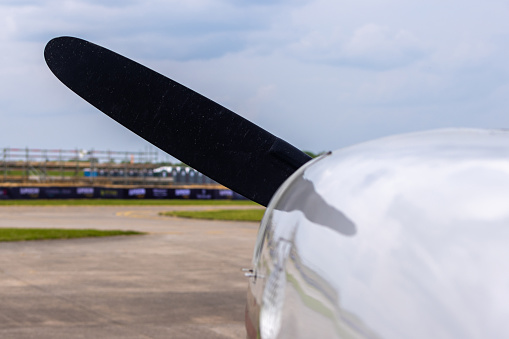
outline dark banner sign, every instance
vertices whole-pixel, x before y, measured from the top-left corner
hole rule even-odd
[[[76,188],[74,187],[41,187],[40,190],[40,197],[42,198],[53,199],[72,199],[77,197],[76,194]]]
[[[133,198],[142,199],[146,197],[147,191],[145,188],[133,188],[127,190],[127,194],[128,198]]]
[[[174,198],[177,199],[190,199],[191,197],[191,189],[175,189],[174,192]]]
[[[9,199],[9,192],[8,188],[6,188],[0,187],[0,199]]]
[[[124,195],[125,189],[111,188],[107,188],[99,187],[97,188],[96,189],[95,196],[96,198],[109,199],[120,199],[124,198]]]
[[[76,187],[76,197],[79,198],[94,198],[96,189],[93,187]]]
[[[207,189],[192,189],[191,196],[192,199],[208,200],[213,199],[213,190]]]
[[[175,195],[174,190],[168,189],[154,188],[150,188],[152,189],[147,189],[147,196],[145,197],[152,199],[174,199]]]
[[[194,199],[207,200],[211,199],[232,200],[246,200],[246,198],[239,194],[228,189],[218,189],[174,188],[120,188],[96,187],[20,187],[0,188],[0,199],[81,199],[86,198],[121,199],[125,198],[132,199]]]
[[[230,190],[226,189],[222,189],[220,190],[213,190],[214,198],[215,199],[221,200],[225,200],[225,199],[229,200],[233,199],[234,195],[234,192]]]
[[[11,188],[10,189],[10,196],[14,199],[32,199],[43,198],[41,195],[41,189],[38,187],[13,187]]]

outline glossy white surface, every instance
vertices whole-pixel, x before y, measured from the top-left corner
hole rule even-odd
[[[340,150],[306,165],[294,174],[275,195],[262,222],[253,264],[258,278],[250,281],[250,290],[260,308],[260,330],[263,338],[509,338],[509,191],[509,133],[504,131],[466,130],[441,130],[386,138]]]

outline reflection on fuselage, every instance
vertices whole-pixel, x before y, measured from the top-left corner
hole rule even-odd
[[[306,165],[283,185],[269,206],[261,228],[253,263],[260,280],[250,282],[250,292],[257,303],[251,312],[271,312],[274,316],[266,325],[260,320],[261,329],[270,328],[267,338],[303,338],[308,336],[338,338],[346,336],[364,338],[449,338],[508,337],[509,330],[504,320],[509,318],[509,250],[506,246],[509,235],[509,133],[501,131],[445,130],[389,138],[344,149]],[[320,215],[328,215],[326,222]]]

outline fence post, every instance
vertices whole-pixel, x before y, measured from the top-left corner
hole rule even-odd
[[[46,149],[43,150],[44,162],[44,168],[43,181],[46,182],[47,182],[47,170],[48,154]]]
[[[79,151],[76,147],[75,159],[76,157],[76,169],[74,179],[75,183],[78,179],[79,171]]]
[[[91,168],[91,180],[93,186],[95,179],[94,177],[96,173],[95,172],[95,162],[94,151],[92,147],[92,150],[90,152],[90,157],[89,157]]]
[[[62,149],[59,149],[59,161],[60,169],[61,179],[63,182],[64,178],[63,164],[62,153]]]
[[[125,153],[124,171],[124,184],[127,185],[127,173],[129,161],[128,152]]]
[[[7,160],[6,155],[7,150],[5,147],[3,150],[3,155],[4,173],[3,177],[4,175],[4,182],[6,181],[7,171],[7,165],[6,158]]]
[[[6,181],[7,173],[7,148],[4,148],[3,151],[3,156],[4,172],[4,182]]]
[[[25,156],[25,181],[28,182],[29,176],[29,151],[28,147],[26,147],[25,152],[26,153]]]

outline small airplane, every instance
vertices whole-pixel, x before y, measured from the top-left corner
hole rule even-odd
[[[258,234],[251,267],[243,270],[249,280],[246,307],[247,338],[509,338],[509,132],[504,130],[446,129],[388,137],[330,152],[313,159],[294,147],[220,105],[160,74],[107,49],[78,38],[60,37],[50,41],[45,48],[45,59],[52,72],[70,89],[113,119],[156,146],[227,187],[267,207]]]

